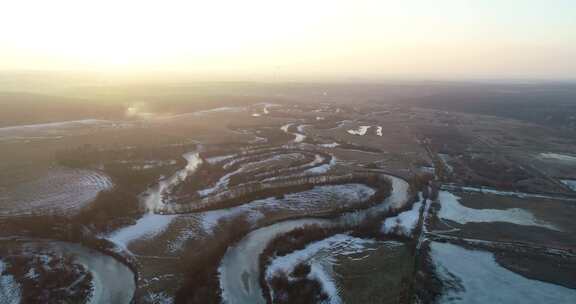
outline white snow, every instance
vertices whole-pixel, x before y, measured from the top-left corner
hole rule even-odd
[[[332,270],[332,266],[336,261],[337,256],[357,254],[365,251],[366,245],[376,243],[372,240],[356,238],[345,234],[338,234],[328,238],[309,244],[303,249],[295,251],[287,255],[279,257],[273,259],[266,271],[266,277],[267,281],[273,278],[275,274],[282,272],[286,274],[290,274],[298,264],[305,263],[311,265],[311,271],[308,276],[308,279],[317,280],[330,299],[329,303],[336,304],[341,302],[336,284],[333,278]]]
[[[565,179],[560,181],[562,182],[562,183],[568,186],[571,190],[576,191],[576,180],[573,180]]]
[[[381,131],[383,131],[383,127],[382,126],[378,126],[376,130],[376,135],[379,136],[383,136],[383,132]]]
[[[169,178],[162,180],[154,187],[147,190],[141,199],[144,206],[148,212],[134,224],[120,229],[107,236],[108,239],[122,248],[128,250],[127,247],[132,241],[143,238],[150,238],[165,230],[176,217],[176,215],[167,215],[155,214],[154,211],[160,208],[164,202],[166,194],[179,183],[183,181],[194,173],[198,167],[203,162],[196,151],[182,155],[187,161],[187,166],[177,172]]]
[[[270,241],[278,235],[288,232],[296,228],[308,225],[317,225],[327,227],[338,225],[344,227],[358,225],[361,221],[370,216],[378,215],[391,209],[397,209],[403,207],[408,199],[408,184],[405,180],[392,176],[388,176],[392,183],[392,194],[381,203],[368,209],[346,213],[333,220],[314,218],[306,218],[281,222],[252,231],[233,247],[229,247],[219,267],[219,277],[223,301],[225,303],[266,303],[261,294],[258,280],[259,274],[259,262],[258,257]],[[308,200],[303,200],[299,203],[306,203]]]
[[[452,166],[450,165],[450,161],[451,157],[449,155],[440,153],[438,155],[442,161],[444,165],[450,174],[451,173],[454,171]]]
[[[574,199],[557,196],[546,195],[521,192],[505,191],[499,190],[483,187],[464,187],[448,184],[444,184],[446,185],[442,185],[442,189],[449,190],[458,190],[468,192],[474,192],[488,194],[507,196],[513,196],[521,198],[537,198],[550,199],[571,201]]]
[[[540,153],[540,158],[548,159],[552,159],[557,160],[569,162],[576,162],[576,156],[567,155],[563,154],[553,153]]]
[[[203,161],[196,152],[193,152],[182,155],[187,161],[187,166],[170,177],[170,178],[161,180],[156,186],[150,189],[145,193],[144,204],[148,211],[152,212],[153,211],[160,208],[164,202],[165,196],[171,190],[178,184],[185,180],[188,176],[192,175]]]
[[[275,107],[280,107],[280,105],[279,104],[264,102],[265,103],[260,103],[255,105],[263,105],[263,109],[262,110],[264,115],[266,115],[270,114],[270,108]]]
[[[222,162],[231,158],[236,157],[236,154],[230,154],[232,155],[228,155],[216,156],[210,157],[206,159],[206,162],[210,164],[216,164]]]
[[[370,127],[371,129],[371,126],[361,126],[356,129],[353,129],[347,130],[348,133],[353,135],[357,135],[364,136],[367,132]]]
[[[113,188],[112,180],[106,175],[98,171],[60,168],[55,168],[50,170],[45,174],[32,181],[24,182],[3,192],[0,196],[0,217],[37,213],[41,212],[47,214],[68,214],[76,212],[94,200],[100,191],[104,191]]]
[[[228,173],[223,176],[211,187],[197,191],[202,196],[207,196],[219,191],[220,190],[228,186],[231,177],[243,171],[244,171],[244,167],[240,167],[240,168]]]
[[[246,108],[244,107],[217,107],[219,108],[215,108],[204,110],[193,112],[194,115],[198,116],[215,113],[222,112],[241,112],[246,110]]]
[[[355,202],[362,202],[366,200],[375,193],[375,190],[363,184],[345,184],[341,185],[329,185],[317,186],[310,190],[299,192],[286,194],[280,199],[272,197],[253,201],[249,203],[229,208],[202,212],[202,227],[205,232],[211,233],[217,225],[219,221],[235,217],[242,214],[246,214],[251,224],[255,224],[263,216],[262,211],[271,210],[295,210],[297,211],[310,210],[324,202],[331,202],[335,205],[346,205]]]
[[[543,221],[537,219],[529,212],[523,209],[515,208],[502,210],[494,209],[475,209],[464,206],[459,203],[460,197],[457,196],[447,191],[439,191],[439,201],[441,205],[441,208],[438,214],[440,218],[450,220],[462,224],[470,223],[493,222],[505,222],[519,225],[536,226],[542,227],[554,230],[560,230],[556,227]]]
[[[299,133],[294,132],[290,132],[288,131],[289,129],[293,124],[294,123],[288,123],[288,124],[281,126],[281,130],[286,133],[289,134],[294,135],[295,137],[294,141],[295,143],[299,143],[303,141],[306,137],[306,135]],[[305,125],[299,125],[296,129],[300,132],[304,132],[304,129]]]
[[[177,215],[162,215],[151,213],[147,213],[142,217],[133,225],[122,228],[114,232],[108,236],[108,239],[122,248],[127,250],[127,247],[133,240],[150,238],[164,231],[176,216]]]
[[[420,215],[420,210],[422,206],[422,202],[414,203],[411,209],[403,212],[394,217],[390,217],[385,220],[380,230],[385,234],[394,233],[408,237],[412,236],[412,233],[418,222]]]
[[[257,229],[251,232],[240,242],[233,246],[229,247],[218,268],[222,298],[224,303],[246,303],[257,304],[264,303],[258,278],[259,270],[259,261],[258,256],[262,253],[269,242],[277,236],[303,226],[311,224],[319,225],[328,224],[329,220],[315,219],[302,219],[282,222],[269,226]]]
[[[334,143],[320,144],[318,145],[325,148],[335,148],[339,146],[340,144],[336,142],[332,142]]]
[[[496,262],[493,254],[487,251],[469,250],[459,246],[447,243],[432,242],[430,246],[432,259],[440,278],[444,281],[459,285],[460,288],[446,289],[440,298],[438,303],[467,303],[471,304],[500,303],[506,304],[519,303],[531,304],[552,303],[576,303],[576,290],[535,280],[528,279],[504,268]]]
[[[323,174],[327,172],[335,165],[337,161],[336,157],[332,156],[332,157],[329,163],[325,164],[315,167],[309,169],[304,172],[305,173],[319,174]],[[318,154],[317,157],[319,156]]]
[[[68,121],[37,124],[22,125],[3,127],[0,128],[0,135],[3,135],[8,132],[21,131],[41,131],[49,129],[65,129],[86,127],[101,126],[112,126],[116,124],[115,122],[106,120],[90,119],[85,119],[81,120]]]
[[[288,123],[288,124],[281,126],[281,130],[286,133],[288,133],[288,130],[292,124],[293,123]]]
[[[2,304],[16,304],[20,303],[21,299],[21,290],[19,284],[15,281],[13,276],[8,274],[3,274],[7,267],[6,263],[0,259],[0,299]]]
[[[305,128],[309,125],[300,125],[297,127],[297,131],[303,133],[305,133]]]

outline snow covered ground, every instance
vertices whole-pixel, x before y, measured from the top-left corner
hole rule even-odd
[[[561,180],[561,182],[568,186],[571,190],[576,191],[576,180],[575,180],[563,179],[565,180]]]
[[[97,171],[73,169],[56,168],[51,170],[45,175],[34,180],[17,185],[8,191],[4,191],[0,196],[0,217],[30,214],[34,213],[57,214],[67,214],[76,212],[83,207],[95,199],[99,192],[112,188],[113,184],[109,177],[103,173]]]
[[[254,230],[242,239],[237,245],[229,247],[219,267],[219,277],[224,303],[245,303],[249,304],[264,303],[259,284],[259,256],[270,241],[279,235],[307,225],[316,225],[329,227],[337,225],[342,226],[357,225],[370,216],[377,215],[389,210],[403,207],[408,202],[408,182],[393,176],[388,176],[392,183],[392,192],[388,198],[378,205],[362,210],[345,213],[334,219],[306,218],[286,221]]]
[[[300,143],[303,142],[306,137],[307,136],[303,134],[305,125],[299,125],[297,128],[298,132],[290,132],[288,131],[291,126],[295,124],[293,123],[289,123],[287,124],[282,126],[281,129],[284,132],[291,135],[295,136],[294,140],[292,140],[296,143]],[[300,132],[302,133],[297,133]]]
[[[107,237],[108,239],[122,248],[129,251],[127,248],[130,243],[134,240],[151,238],[156,235],[164,231],[174,219],[177,215],[162,215],[151,213],[147,213],[142,217],[133,225],[127,226],[115,231]]]
[[[311,266],[311,270],[308,275],[308,279],[317,280],[321,285],[324,291],[329,297],[329,303],[334,304],[342,303],[341,301],[334,277],[332,267],[338,256],[346,256],[361,253],[367,250],[367,245],[374,245],[376,241],[368,239],[362,239],[343,234],[338,234],[328,238],[309,244],[303,249],[295,251],[287,255],[275,258],[266,270],[266,280],[269,281],[276,274],[282,272],[286,274],[290,274],[298,264],[305,263]]]
[[[264,250],[270,241],[281,234],[286,233],[300,227],[308,225],[321,225],[331,223],[327,220],[317,219],[301,219],[282,222],[255,230],[250,233],[235,246],[229,247],[218,269],[222,294],[223,303],[254,304],[258,304],[265,303],[262,293],[259,281],[259,256]]]
[[[21,300],[21,290],[19,284],[15,281],[13,276],[3,272],[7,269],[6,263],[0,259],[0,303],[5,304],[19,304]]]
[[[202,160],[197,152],[192,152],[182,155],[187,161],[187,165],[170,177],[161,181],[155,186],[147,190],[144,194],[142,199],[142,203],[148,212],[133,225],[121,228],[107,236],[108,239],[122,248],[128,250],[128,245],[137,239],[150,238],[164,231],[176,217],[176,215],[169,215],[155,214],[154,211],[159,209],[164,203],[167,193],[174,187],[193,174],[202,162]]]
[[[335,164],[336,166],[337,160],[333,155],[329,163],[307,169],[304,173],[318,174],[322,174],[327,173]],[[315,166],[318,163],[314,163]],[[323,157],[321,161],[325,160],[323,159]]]
[[[536,226],[542,227],[554,230],[560,230],[553,225],[537,219],[533,215],[533,214],[523,209],[515,208],[502,210],[496,209],[479,209],[469,208],[459,203],[460,197],[457,196],[447,191],[439,191],[439,199],[441,206],[441,208],[438,214],[439,218],[450,220],[461,224],[485,222],[505,222],[519,225]]]
[[[199,194],[204,197],[222,191],[229,187],[230,179],[234,176],[241,173],[248,175],[254,171],[265,168],[281,168],[279,165],[293,161],[303,160],[305,156],[298,152],[291,153],[279,152],[272,154],[268,154],[272,157],[256,160],[249,160],[241,164],[240,167],[233,171],[227,173],[221,177],[219,179],[215,184],[210,187],[198,191]],[[325,160],[320,155],[316,155],[315,160],[306,165],[315,165]],[[237,163],[238,158],[232,162],[225,164],[224,168],[230,168],[232,163]],[[248,157],[243,159],[249,159]]]
[[[329,148],[335,148],[339,146],[340,144],[336,142],[332,142],[334,143],[320,144],[319,145],[320,147]]]
[[[263,212],[288,210],[295,211],[317,210],[329,204],[343,207],[368,200],[375,192],[375,190],[363,184],[344,184],[342,185],[330,185],[318,186],[306,191],[286,194],[282,199],[272,197],[253,201],[247,204],[225,209],[214,210],[201,213],[203,217],[202,224],[205,231],[210,232],[218,223],[221,220],[242,214],[246,214],[251,220],[256,220],[263,216]]]
[[[504,191],[490,188],[482,187],[465,187],[448,184],[445,184],[440,187],[444,190],[452,191],[452,190],[481,193],[497,195],[508,196],[513,196],[521,198],[535,198],[552,199],[559,200],[572,201],[575,199],[565,197],[540,194],[528,193],[522,192]]]
[[[576,162],[576,156],[567,155],[563,154],[553,153],[540,153],[539,156],[544,159],[550,159],[562,161],[571,162]]]
[[[185,242],[190,239],[207,236],[212,237],[213,230],[218,226],[220,222],[232,219],[237,217],[244,216],[253,227],[256,227],[257,222],[267,214],[278,212],[306,213],[332,209],[336,205],[342,207],[349,206],[366,201],[369,197],[375,193],[375,190],[363,184],[345,184],[341,185],[331,185],[317,186],[310,190],[294,193],[285,194],[283,198],[272,197],[256,200],[249,203],[233,207],[178,216],[175,222],[179,229],[178,236],[174,240],[169,242],[168,250],[173,253],[179,252]]]
[[[444,154],[440,153],[438,155],[442,161],[444,165],[448,171],[450,173],[452,173],[454,171],[452,166],[450,164],[451,156],[447,154]]]
[[[187,165],[182,169],[177,172],[170,177],[162,180],[154,187],[148,190],[144,195],[144,206],[151,212],[158,209],[163,205],[166,194],[177,185],[193,174],[203,161],[196,152],[192,152],[182,155],[187,161]]]
[[[5,136],[9,135],[18,134],[21,132],[29,132],[40,131],[44,132],[50,130],[58,130],[71,129],[91,127],[95,127],[114,126],[118,124],[114,122],[106,120],[90,119],[85,119],[81,120],[67,121],[38,124],[21,125],[4,127],[0,127],[0,136]]]
[[[430,243],[432,260],[436,268],[437,274],[441,280],[457,286],[457,288],[445,289],[443,294],[440,298],[439,303],[467,303],[471,304],[500,303],[505,304],[519,303],[530,304],[553,303],[576,303],[576,290],[539,281],[528,279],[504,268],[497,263],[492,253],[485,251],[470,250],[453,244],[434,242]]]
[[[347,130],[348,133],[354,135],[358,135],[362,136],[366,135],[367,132],[371,126],[359,126],[358,128],[354,129]]]
[[[385,220],[381,228],[381,231],[386,234],[393,233],[408,237],[411,236],[414,229],[417,225],[420,215],[420,210],[422,206],[422,202],[414,203],[411,209],[403,212],[394,217],[390,217]]]

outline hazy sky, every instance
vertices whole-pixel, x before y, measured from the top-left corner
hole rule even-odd
[[[576,78],[576,0],[263,0],[207,0],[203,1],[149,0],[0,0],[0,70],[90,70],[123,72],[170,71],[200,75],[273,78],[333,78],[337,79],[391,77],[446,78],[467,77]]]

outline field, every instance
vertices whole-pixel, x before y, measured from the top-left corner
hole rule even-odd
[[[250,303],[483,303],[487,302],[570,303],[576,301],[576,225],[573,220],[576,215],[576,126],[573,100],[576,88],[568,84],[460,84],[436,83],[326,84],[197,83],[189,84],[93,86],[74,85],[0,94],[0,105],[7,107],[0,114],[0,261],[0,298],[38,303],[66,298],[83,303]],[[49,288],[71,292],[41,292]],[[63,278],[51,286],[54,277]]]

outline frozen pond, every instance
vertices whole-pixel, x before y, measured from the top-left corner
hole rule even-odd
[[[528,279],[501,266],[496,262],[493,254],[486,251],[470,250],[453,244],[432,242],[430,246],[432,259],[438,275],[441,280],[455,284],[457,288],[446,289],[440,299],[439,303],[469,303],[473,304],[498,303],[506,304],[521,303],[531,304],[552,303],[576,303],[576,290],[535,280]]]
[[[441,206],[438,216],[443,219],[451,220],[460,224],[490,222],[505,222],[520,225],[537,226],[554,230],[560,230],[553,225],[535,218],[533,214],[523,209],[515,208],[502,210],[498,209],[476,209],[467,207],[459,203],[460,197],[457,196],[447,191],[440,191],[439,195],[439,199]]]

